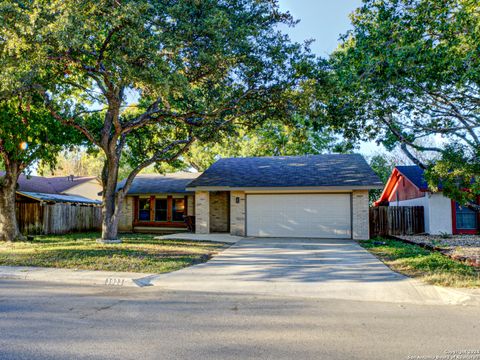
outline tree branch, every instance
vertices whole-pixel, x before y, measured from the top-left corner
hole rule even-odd
[[[126,180],[123,188],[119,190],[118,194],[119,198],[123,199],[128,192],[132,184],[134,179],[142,169],[156,162],[163,161],[170,162],[175,160],[188,150],[195,140],[195,137],[191,137],[188,139],[175,141],[166,146],[161,150],[155,153],[152,157],[138,165],[129,175]],[[178,145],[185,145],[171,156],[166,157],[165,154],[172,150]]]
[[[66,119],[62,116],[56,112],[52,104],[52,102],[45,90],[39,86],[35,86],[38,93],[44,98],[45,104],[51,115],[58,121],[64,125],[73,127],[79,131],[90,141],[95,145],[100,146],[100,144],[90,132],[87,128],[75,122],[73,117]]]
[[[426,170],[427,168],[428,167],[424,164],[416,157],[409,151],[406,143],[402,142],[400,148],[401,146],[401,149],[405,154],[413,163],[421,168],[421,169]]]
[[[123,29],[125,25],[123,24],[115,27],[110,30],[105,39],[100,49],[99,54],[97,60],[97,69],[100,69],[101,63],[103,61],[105,52],[114,34],[119,31]]]

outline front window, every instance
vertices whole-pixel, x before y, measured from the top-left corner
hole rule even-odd
[[[474,211],[464,206],[460,206],[456,203],[456,228],[464,230],[477,230],[477,213]]]
[[[183,215],[184,217],[185,207],[185,203],[184,199],[176,198],[177,199],[172,199],[172,221],[182,221],[184,220]]]
[[[139,212],[138,217],[140,221],[150,221],[150,199],[139,199]]]
[[[167,209],[168,203],[167,199],[156,199],[155,204],[155,221],[167,221]]]
[[[173,198],[173,196],[166,196],[166,197],[138,198],[138,221],[143,222],[163,222],[167,223],[172,222],[184,222],[184,215],[186,211],[186,200],[183,198]],[[153,198],[153,201],[150,200]]]

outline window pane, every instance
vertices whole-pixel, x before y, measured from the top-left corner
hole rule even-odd
[[[477,228],[477,213],[472,210],[466,207],[460,207],[457,203],[456,210],[456,225],[457,229],[472,230],[478,229]]]
[[[138,219],[141,221],[150,221],[150,199],[139,199],[139,210]]]
[[[185,203],[184,199],[173,199],[172,220],[175,221],[182,221],[184,220],[183,216],[184,216],[185,207]]]
[[[155,221],[167,221],[167,199],[157,199],[155,203]]]

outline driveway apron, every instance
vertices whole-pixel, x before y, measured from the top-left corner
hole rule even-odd
[[[452,290],[424,284],[394,272],[354,241],[350,240],[274,238],[247,238],[235,244],[206,263],[171,273],[157,276],[150,281],[155,285],[170,290],[280,296],[290,296],[315,298],[426,304],[457,304],[477,302],[478,298],[466,292]]]

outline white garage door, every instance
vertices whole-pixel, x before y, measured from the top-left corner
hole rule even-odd
[[[351,205],[350,194],[292,194],[258,195],[248,194],[247,199],[247,235],[262,237],[305,237],[328,238],[351,238]]]

